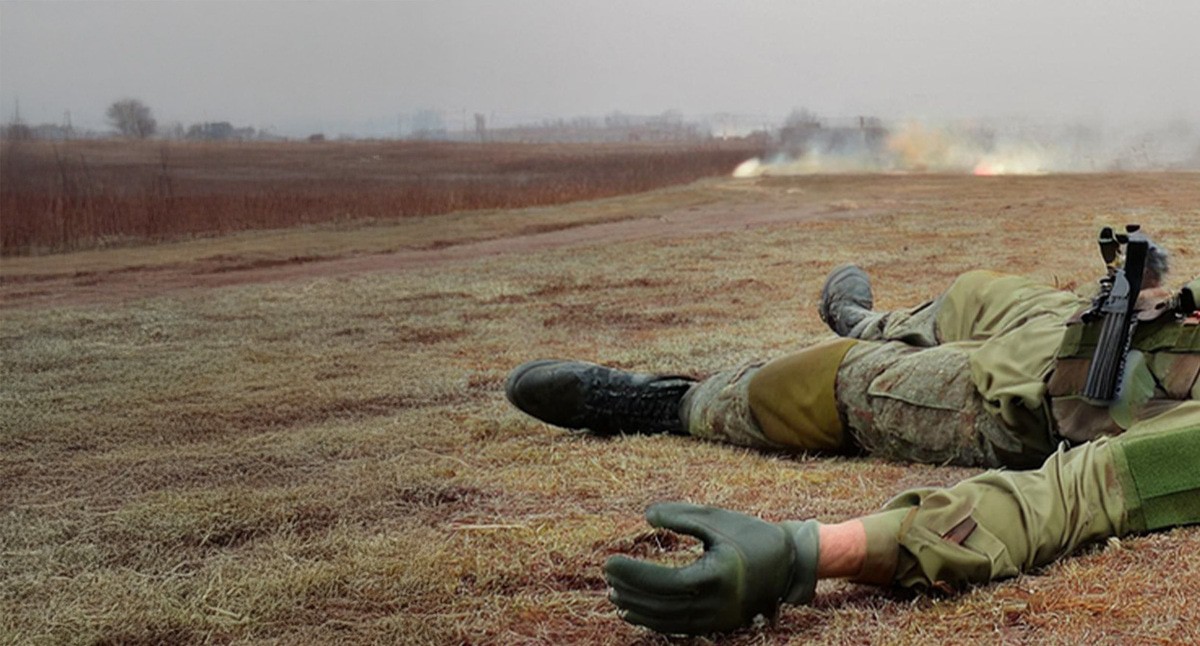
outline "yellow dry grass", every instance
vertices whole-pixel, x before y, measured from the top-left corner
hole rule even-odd
[[[814,310],[821,280],[834,264],[859,260],[875,277],[879,307],[898,307],[932,296],[957,273],[975,266],[1009,270],[1068,287],[1090,283],[1099,269],[1093,238],[1100,224],[1139,221],[1174,253],[1176,277],[1200,274],[1200,177],[1185,174],[992,178],[901,176],[714,181],[650,194],[547,209],[453,215],[444,231],[426,219],[360,230],[265,233],[159,247],[4,261],[4,276],[69,272],[74,263],[105,269],[194,260],[250,244],[261,257],[292,258],[298,245],[335,255],[403,248],[413,241],[493,238],[533,231],[550,216],[558,227],[617,218],[662,219],[665,235],[528,250],[397,270],[180,292],[108,304],[29,306],[10,301],[0,313],[0,643],[664,643],[666,639],[621,623],[605,599],[600,564],[614,552],[653,556],[695,547],[644,527],[639,514],[652,501],[679,499],[731,507],[775,520],[816,516],[833,521],[871,511],[903,487],[952,483],[973,470],[763,453],[670,437],[595,438],[564,433],[524,417],[505,403],[501,384],[510,367],[535,357],[579,357],[636,369],[704,374],[751,358],[772,356],[826,336]],[[1181,529],[1098,548],[1027,576],[942,599],[825,582],[814,607],[786,609],[775,627],[732,635],[729,643],[1195,643],[1200,622],[1200,531]],[[828,215],[745,227],[736,220],[752,209]],[[733,223],[725,230],[688,233],[690,219],[726,208]]]

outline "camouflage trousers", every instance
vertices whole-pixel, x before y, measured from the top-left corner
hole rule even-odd
[[[1005,317],[1014,321],[1009,327],[1019,326],[1023,319],[1009,312],[1018,307],[1034,307],[1041,293],[1056,303],[1061,299],[1054,290],[1037,288],[1026,279],[974,272],[964,275],[943,296],[908,310],[874,313],[857,325],[850,336],[860,340],[847,351],[837,370],[835,398],[847,441],[844,446],[889,459],[969,466],[1029,468],[1039,465],[1056,446],[1044,411],[1013,405],[1009,408],[1020,411],[1019,423],[1008,425],[980,393],[973,374],[972,355],[989,337],[1000,333]],[[683,418],[690,435],[756,448],[795,449],[768,438],[749,408],[750,383],[765,364],[756,362],[716,374],[699,384],[684,401]],[[1033,295],[1028,304],[1006,302],[962,304],[971,295],[987,291],[988,286],[995,293],[1021,292],[1023,296]],[[944,339],[938,325],[949,327],[944,309],[963,310]],[[1032,375],[1029,380],[1040,383],[1041,375]]]
[[[965,352],[950,346],[923,349],[896,342],[866,342],[858,343],[848,351],[838,371],[836,393],[838,408],[854,445],[867,453],[889,459],[927,463],[993,467],[1005,466],[995,447],[1019,448],[1006,427],[986,409],[971,380]],[[764,363],[752,363],[711,376],[690,392],[684,406],[684,421],[691,436],[755,448],[786,450],[790,448],[768,438],[750,411],[748,391],[750,383]]]

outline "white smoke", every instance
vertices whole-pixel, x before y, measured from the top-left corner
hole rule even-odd
[[[750,177],[828,173],[919,172],[968,173],[982,175],[1171,170],[1200,170],[1200,129],[1184,121],[1151,127],[1121,128],[1076,124],[1047,125],[1024,122],[935,124],[913,121],[884,126],[878,122],[838,127],[811,119],[798,126],[786,126],[781,129],[775,151],[766,157],[747,160],[734,171],[734,177]]]

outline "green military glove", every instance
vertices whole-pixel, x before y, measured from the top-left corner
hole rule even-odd
[[[603,568],[611,589],[609,597],[626,621],[668,634],[701,634],[730,631],[750,624],[759,613],[773,618],[781,602],[796,604],[810,602],[816,587],[818,556],[818,525],[817,521],[771,523],[743,514],[717,508],[681,503],[663,503],[650,506],[645,515],[650,525],[692,535],[704,541],[705,554],[694,563],[677,569],[620,556],[611,557]]]

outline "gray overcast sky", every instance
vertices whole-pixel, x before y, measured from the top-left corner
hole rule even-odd
[[[1184,0],[1154,2],[1042,0],[970,2],[959,0],[781,2],[621,1],[318,3],[131,2],[33,3],[5,1],[0,4],[0,115],[9,120],[17,97],[25,122],[60,122],[69,109],[77,126],[104,129],[104,108],[121,95],[142,98],[162,122],[220,120],[295,133],[318,128],[333,133],[394,126],[397,114],[430,107],[452,114],[482,112],[504,119],[603,114],[615,110],[648,115],[673,108],[690,115],[723,112],[782,115],[799,105],[829,116],[941,117],[1010,116],[1106,120],[1200,120],[1200,1]]]

